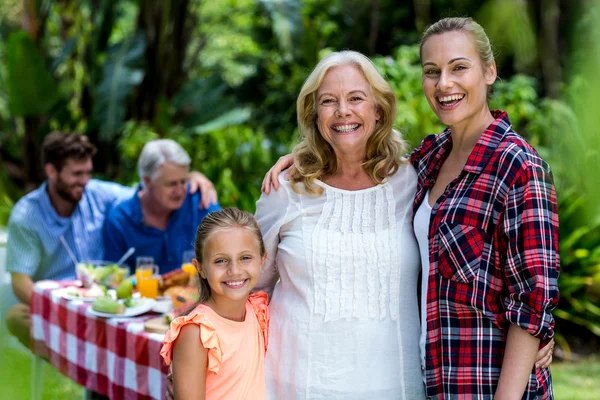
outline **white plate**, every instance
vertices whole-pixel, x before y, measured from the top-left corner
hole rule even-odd
[[[115,314],[99,312],[96,311],[91,307],[88,308],[88,312],[93,315],[101,317],[110,318],[132,317],[140,315],[152,310],[155,304],[155,300],[147,298],[141,298],[136,301],[140,302],[135,307],[127,308],[123,314]]]
[[[54,294],[68,300],[76,300],[88,303],[89,302],[94,302],[98,297],[86,297],[74,295],[71,293],[76,290],[66,288],[61,288],[54,291]],[[86,289],[81,289],[81,291],[85,290]]]
[[[40,281],[36,282],[36,286],[44,290],[49,289],[53,289],[60,288],[60,284],[58,282],[49,280],[42,280],[44,281]]]
[[[166,299],[162,299],[158,298],[154,306],[153,307],[152,311],[163,314],[167,313],[171,311],[173,307],[172,302],[170,298]]]

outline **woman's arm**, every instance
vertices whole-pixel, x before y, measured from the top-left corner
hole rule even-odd
[[[537,165],[525,162],[507,196],[503,235],[508,239],[505,264],[503,268],[507,295],[504,301],[504,318],[510,323],[501,373],[496,395],[497,399],[521,398],[526,388],[528,378],[532,371],[534,361],[543,364],[550,363],[554,342],[539,350],[541,340],[547,341],[553,337],[554,320],[551,313],[558,303],[558,292],[557,281],[559,269],[558,244],[558,222],[556,196],[549,170],[541,160]]]
[[[263,180],[261,189],[264,193],[269,194],[271,189],[271,185],[273,185],[274,189],[277,190],[279,189],[278,177],[281,172],[287,168],[290,167],[285,176],[288,180],[290,175],[293,170],[294,156],[290,153],[279,158],[275,165],[268,171]]]
[[[205,400],[206,396],[206,380],[208,364],[208,351],[202,344],[200,338],[200,326],[193,324],[188,324],[182,328],[180,333],[174,344],[173,353],[173,382],[175,397],[178,400]]]
[[[527,332],[516,325],[511,324],[508,332],[501,372],[497,389],[495,393],[494,400],[500,400],[521,399],[528,383],[529,377],[531,373],[538,349],[540,340]]]
[[[190,186],[189,190],[190,194],[194,194],[195,192],[199,191],[201,195],[201,199],[200,206],[203,209],[208,209],[211,204],[217,204],[217,193],[212,182],[204,175],[197,171],[191,171],[189,174],[189,180]]]
[[[294,218],[299,215],[300,211],[292,199],[292,191],[288,182],[285,182],[283,176],[278,176],[280,189],[267,194],[263,193],[257,202],[255,215],[263,237],[267,258],[262,270],[260,280],[252,291],[265,291],[269,296],[269,301],[271,301],[274,288],[279,279],[279,270],[277,264],[277,252],[281,237],[281,230],[283,226]]]

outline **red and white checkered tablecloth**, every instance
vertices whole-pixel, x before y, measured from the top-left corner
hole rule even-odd
[[[51,364],[63,374],[89,389],[106,395],[113,399],[165,399],[167,369],[159,353],[165,335],[145,332],[143,325],[146,320],[157,315],[153,314],[130,318],[104,318],[95,316],[89,313],[90,304],[79,301],[69,301],[53,293],[57,282],[42,281],[36,283],[31,302],[31,337],[35,354],[47,358]]]

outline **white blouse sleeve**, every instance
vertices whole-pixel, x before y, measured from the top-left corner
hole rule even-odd
[[[262,194],[256,205],[256,211],[255,215],[260,228],[267,253],[267,259],[263,268],[259,282],[253,291],[261,290],[267,292],[269,296],[269,301],[271,300],[274,288],[279,279],[279,274],[276,263],[277,257],[277,251],[280,240],[280,228],[291,219],[290,210],[297,208],[292,204],[290,197],[291,188],[290,183],[283,178],[283,173],[281,173],[278,179],[281,187],[277,190],[272,189],[270,194]]]

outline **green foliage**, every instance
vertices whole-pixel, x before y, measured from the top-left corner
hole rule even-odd
[[[527,2],[522,0],[504,0],[500,1],[485,1],[477,14],[477,20],[484,28],[494,46],[496,58],[500,62],[510,55],[514,55],[515,70],[520,72],[531,71],[533,64],[537,61],[536,36],[532,19],[529,12]]]
[[[141,82],[144,76],[143,59],[145,48],[145,42],[142,34],[138,34],[125,39],[121,42],[112,46],[109,50],[103,67],[100,81],[95,91],[94,115],[95,122],[99,127],[100,135],[106,140],[110,140],[120,133],[124,122],[126,110],[125,102],[131,94],[133,89]]]
[[[213,71],[232,87],[237,87],[257,73],[257,66],[264,50],[254,37],[255,22],[257,5],[255,0],[223,0],[219,1],[205,1],[192,3],[192,11],[197,17],[199,23],[194,28],[194,32],[188,52],[187,63],[190,67],[190,75],[192,79],[207,76],[207,71]]]
[[[394,57],[378,57],[373,60],[381,73],[386,77],[388,82],[392,87],[398,99],[398,111],[395,124],[411,147],[416,147],[427,134],[440,133],[444,128],[430,108],[421,88],[421,68],[418,45],[411,46],[400,46],[394,53]]]
[[[9,36],[6,51],[7,81],[6,80],[9,108],[12,114],[20,116],[30,116],[47,112],[58,102],[59,95],[51,74],[47,71],[44,58],[27,33],[21,31],[13,33]]]

